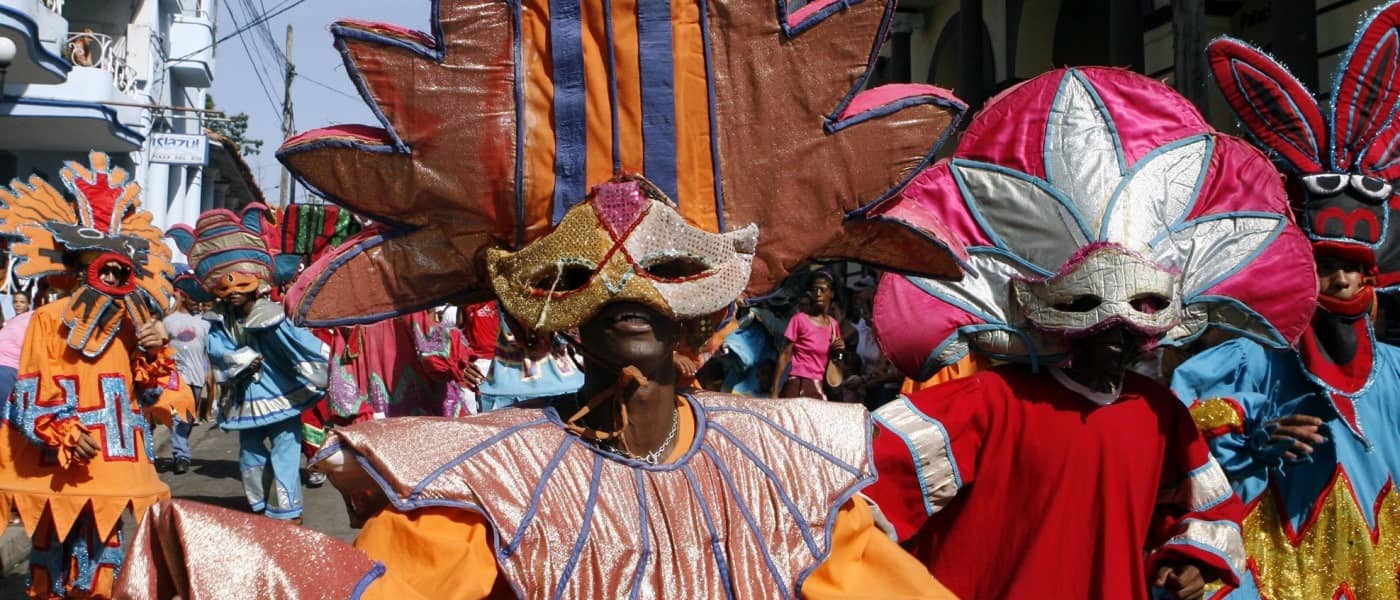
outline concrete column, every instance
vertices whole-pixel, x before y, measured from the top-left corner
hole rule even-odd
[[[1174,0],[1172,4],[1173,14],[1174,53],[1175,63],[1175,88],[1205,114],[1209,114],[1207,90],[1207,79],[1208,67],[1205,54],[1205,0]]]
[[[1144,47],[1144,39],[1141,4],[1135,0],[1119,0],[1110,3],[1110,59],[1112,65],[1128,68],[1134,72],[1143,73],[1145,68]]]
[[[983,8],[981,0],[960,0],[959,24],[961,64],[958,94],[972,109],[980,108],[986,92],[983,88],[984,61],[990,58],[983,56],[984,44]]]
[[[181,203],[187,191],[187,167],[173,165],[170,169],[173,189],[170,190],[166,200],[167,206],[166,220],[160,224],[163,229],[168,229],[175,224],[182,218]]]
[[[1317,19],[1316,8],[1313,3],[1294,0],[1273,0],[1271,24],[1273,37],[1272,54],[1293,73],[1298,80],[1311,90],[1318,90],[1319,80],[1319,73],[1317,39]]]
[[[145,188],[143,195],[143,204],[152,215],[154,224],[163,230],[169,227],[166,224],[167,207],[169,202],[170,165],[147,163],[146,168]]]

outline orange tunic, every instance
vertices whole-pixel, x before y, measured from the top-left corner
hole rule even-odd
[[[354,545],[385,565],[387,574],[369,587],[364,598],[426,598],[459,600],[516,597],[510,587],[501,577],[492,546],[493,534],[489,525],[479,513],[447,508],[424,508],[406,514],[389,508],[367,521]],[[950,599],[956,597],[929,575],[925,567],[901,548],[875,524],[874,515],[865,500],[857,496],[841,509],[833,527],[831,552],[801,588],[802,597],[812,599],[859,598],[921,598]],[[682,398],[680,425],[674,450],[667,462],[678,460],[695,439],[694,416]],[[611,597],[615,591],[597,590],[595,598]]]
[[[156,403],[147,407],[144,412],[147,419],[152,425],[160,425],[173,429],[173,419],[177,414],[184,423],[192,423],[196,420],[195,416],[196,412],[194,392],[184,379],[175,370],[169,376],[159,379],[160,395]]]
[[[901,394],[908,395],[947,382],[967,377],[990,368],[994,364],[989,360],[974,352],[969,352],[963,359],[938,371],[930,379],[923,381],[915,381],[907,378],[902,387]]]
[[[114,530],[123,511],[130,505],[135,515],[142,515],[151,504],[170,495],[168,487],[158,479],[151,457],[146,422],[139,402],[133,372],[151,380],[163,377],[173,364],[166,355],[152,363],[137,353],[133,329],[128,322],[100,357],[88,358],[66,346],[67,328],[61,321],[66,302],[55,302],[36,310],[26,334],[16,387],[3,414],[10,416],[0,426],[0,511],[15,507],[31,537],[45,511],[51,512],[59,539],[65,538],[77,517],[90,506],[98,529],[105,534]],[[89,433],[103,452],[84,464],[70,453],[81,432]]]

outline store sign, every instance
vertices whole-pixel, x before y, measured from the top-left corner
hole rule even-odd
[[[201,135],[193,135],[162,133],[152,133],[149,139],[152,163],[202,166],[207,164],[209,148],[207,136]]]

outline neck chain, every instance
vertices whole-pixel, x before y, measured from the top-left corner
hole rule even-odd
[[[620,456],[640,461],[653,466],[661,463],[662,455],[671,445],[678,433],[679,415],[679,406],[673,413],[669,433],[660,445],[654,450],[643,455],[636,455],[620,446],[614,440],[602,441],[598,445],[604,449]]]

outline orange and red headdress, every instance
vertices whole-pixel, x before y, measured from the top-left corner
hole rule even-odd
[[[173,274],[170,249],[163,243],[160,230],[153,225],[150,213],[141,209],[140,189],[125,169],[112,166],[106,153],[91,152],[89,165],[69,161],[59,174],[70,198],[37,175],[24,182],[15,179],[9,188],[0,189],[0,235],[11,239],[11,251],[17,256],[16,275],[26,278],[68,279],[77,285],[62,319],[70,328],[67,344],[90,358],[100,355],[128,320],[135,329],[163,316],[176,300],[170,279]],[[104,283],[98,275],[106,267],[125,273],[115,286]]]

